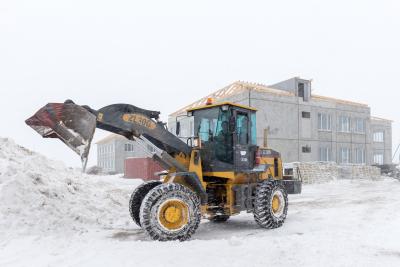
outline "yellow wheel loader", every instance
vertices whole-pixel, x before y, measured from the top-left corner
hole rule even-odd
[[[49,103],[25,122],[45,138],[58,138],[80,155],[85,169],[94,131],[98,128],[124,136],[128,139],[153,145],[157,149],[152,158],[167,169],[164,180],[144,183],[133,192],[129,205],[130,213],[133,220],[140,227],[154,240],[164,241],[177,240],[184,241],[189,239],[196,231],[202,218],[218,223],[226,222],[231,216],[244,212],[253,213],[256,222],[263,228],[272,229],[280,227],[284,224],[288,210],[288,193],[301,193],[301,181],[284,179],[280,154],[272,149],[257,147],[256,109],[231,103],[208,104],[204,106],[188,110],[187,116],[193,120],[195,134],[185,142],[169,131],[164,123],[159,120],[160,112],[146,110],[127,104],[115,104],[96,110],[86,106],[80,106],[68,100],[64,103]]]

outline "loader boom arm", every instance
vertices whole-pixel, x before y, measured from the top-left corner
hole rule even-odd
[[[124,136],[130,140],[134,140],[143,136],[158,148],[165,151],[172,156],[176,154],[183,153],[186,155],[190,155],[191,151],[190,147],[180,139],[168,131],[165,124],[159,120],[160,112],[146,110],[138,108],[132,105],[124,104],[115,104],[113,105],[107,106],[97,111],[93,111],[90,107],[88,110],[97,117],[97,128],[118,134]],[[87,109],[89,107],[83,107]]]
[[[47,105],[41,109],[33,116],[25,122],[45,138],[59,138],[79,155],[80,155],[85,168],[95,128],[99,128],[125,137],[130,140],[145,140],[166,153],[156,156],[155,159],[159,161],[165,166],[174,167],[179,169],[183,168],[174,159],[179,153],[189,157],[193,149],[180,139],[168,131],[165,124],[159,120],[160,112],[142,109],[128,104],[116,104],[107,106],[98,110],[94,110],[88,106],[82,106],[76,105],[72,100],[68,100],[64,103],[52,103]]]

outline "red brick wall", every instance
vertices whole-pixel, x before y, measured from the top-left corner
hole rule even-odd
[[[125,160],[125,173],[124,177],[127,178],[137,178],[145,180],[158,180],[159,178],[160,177],[154,175],[154,173],[163,171],[163,169],[158,163],[153,160],[149,158],[129,158]]]

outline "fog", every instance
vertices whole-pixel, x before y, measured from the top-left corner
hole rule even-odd
[[[62,102],[69,98],[80,104],[87,104],[96,109],[109,104],[124,102],[148,109],[162,111],[164,121],[168,114],[200,98],[237,80],[271,84],[296,76],[313,80],[313,93],[370,104],[372,115],[394,120],[393,146],[397,147],[400,142],[399,106],[400,48],[400,3],[396,1],[345,0],[327,1],[308,0],[296,1],[207,1],[127,1],[73,0],[65,1],[43,0],[28,1],[16,0],[0,0],[0,136],[13,138],[18,143],[52,158],[66,162],[70,166],[80,166],[80,158],[57,140],[44,140],[24,124],[24,120],[48,102]],[[99,131],[95,137],[96,141],[107,134]],[[90,165],[95,164],[96,154],[91,153]]]

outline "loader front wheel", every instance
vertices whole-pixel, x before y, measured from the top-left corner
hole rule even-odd
[[[254,210],[254,214],[255,220],[262,228],[271,229],[275,229],[281,227],[284,223],[286,219],[288,210],[288,195],[285,189],[282,184],[278,181],[272,181],[269,180],[259,183],[256,192]]]
[[[142,184],[136,188],[131,196],[129,204],[129,208],[130,214],[134,222],[140,227],[141,227],[140,218],[140,208],[143,200],[148,193],[154,188],[162,184],[161,181],[150,181]]]
[[[200,199],[194,192],[182,185],[172,183],[170,184],[163,184],[156,187],[149,192],[143,201],[141,207],[140,216],[142,228],[147,232],[151,239],[161,241],[172,241],[176,240],[183,241],[190,239],[197,229],[200,223],[201,217]]]

